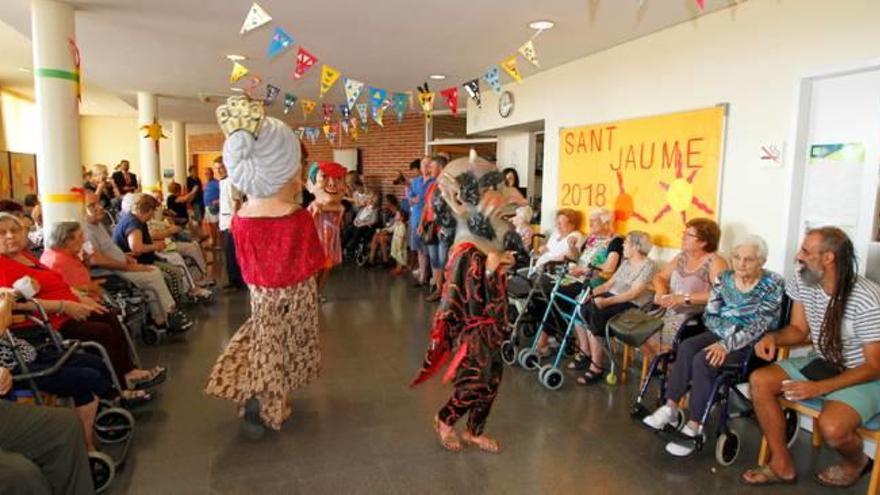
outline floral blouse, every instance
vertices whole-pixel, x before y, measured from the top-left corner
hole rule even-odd
[[[768,330],[773,329],[778,325],[781,312],[781,305],[784,289],[784,278],[778,274],[765,270],[756,285],[747,292],[742,292],[736,287],[734,273],[731,269],[720,274],[717,283],[712,287],[703,317],[704,323],[708,330],[720,337],[720,343],[726,351],[731,352],[744,348],[758,340]]]

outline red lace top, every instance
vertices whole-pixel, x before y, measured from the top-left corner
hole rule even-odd
[[[34,266],[28,266],[5,256],[0,256],[0,287],[11,288],[15,281],[25,276],[29,276],[37,281],[41,288],[35,298],[56,301],[71,301],[78,302],[79,298],[72,292],[71,288],[64,280],[60,274],[43,265],[34,257],[27,253],[21,253],[32,262]],[[70,319],[68,315],[51,312],[48,314],[50,323],[53,329],[57,330]]]
[[[236,248],[236,254],[244,281],[248,284],[271,288],[277,288],[295,285],[313,276],[323,267],[325,260],[324,250],[319,240],[313,219],[306,209],[301,209],[293,213],[280,217],[246,217],[234,216],[231,227]]]

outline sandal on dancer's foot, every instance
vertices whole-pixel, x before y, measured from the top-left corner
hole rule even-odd
[[[435,415],[433,422],[434,428],[438,435],[441,445],[446,449],[453,452],[460,452],[462,447],[459,439],[454,429],[451,426],[449,430],[445,435],[441,430],[441,426],[445,424],[440,421],[439,416]]]
[[[741,474],[739,478],[741,483],[750,486],[767,486],[781,484],[791,485],[797,483],[797,476],[795,475],[790,478],[785,478],[777,474],[771,469],[769,465],[763,465],[746,471]]]
[[[148,392],[141,390],[123,390],[120,396],[120,403],[125,408],[134,408],[148,403],[153,400],[153,396]]]
[[[839,465],[830,466],[816,475],[816,481],[823,486],[835,488],[848,488],[854,486],[865,474],[870,473],[873,467],[873,461],[867,456],[865,456],[866,460],[862,468],[857,471],[848,473]]]
[[[500,444],[497,440],[481,435],[478,436],[466,431],[462,433],[461,440],[468,445],[476,446],[480,450],[484,452],[496,454],[501,453],[501,448]]]

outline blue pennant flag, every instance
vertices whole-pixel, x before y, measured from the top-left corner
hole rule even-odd
[[[408,106],[408,98],[409,96],[405,93],[394,93],[393,98],[394,102],[393,107],[397,115],[398,123],[402,122],[403,118]]]
[[[267,50],[267,55],[271,60],[288,48],[293,45],[294,39],[279,27],[277,26],[273,35]]]
[[[495,93],[500,95],[502,91],[502,88],[500,80],[500,70],[498,66],[493,66],[484,74],[484,78],[490,86],[495,92]]]
[[[370,88],[370,100],[373,108],[378,108],[382,106],[387,96],[387,90],[371,87]]]
[[[339,104],[339,109],[343,119],[347,121],[350,117],[350,109],[348,105],[346,104]]]

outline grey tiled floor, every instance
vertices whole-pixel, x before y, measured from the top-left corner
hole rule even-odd
[[[802,481],[795,487],[748,490],[736,482],[737,473],[753,464],[757,449],[757,430],[747,419],[734,423],[747,442],[736,464],[727,468],[716,465],[710,448],[695,458],[683,460],[666,456],[661,439],[637,426],[627,416],[634,392],[632,385],[611,388],[601,384],[588,389],[568,383],[557,393],[543,389],[533,373],[508,368],[487,430],[504,442],[505,452],[497,457],[470,450],[456,455],[440,449],[429,421],[450,391],[436,379],[413,390],[406,387],[421,361],[433,306],[422,301],[421,294],[404,279],[394,279],[382,271],[346,268],[336,271],[326,292],[331,301],[322,306],[323,373],[320,380],[294,396],[292,420],[278,433],[256,443],[240,437],[235,409],[227,402],[205,396],[201,391],[213,361],[248,313],[246,294],[223,295],[213,306],[196,310],[198,325],[186,339],[142,350],[143,361],[168,365],[170,377],[156,403],[137,413],[138,428],[130,459],[111,490],[112,494],[418,494],[749,493],[846,493],[822,489],[811,480],[814,470],[835,460],[827,450],[813,451],[803,433],[795,450]],[[865,480],[851,493],[865,493]]]

